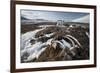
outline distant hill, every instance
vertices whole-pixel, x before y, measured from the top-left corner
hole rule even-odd
[[[28,18],[21,16],[21,20],[28,20]]]
[[[21,16],[21,21],[22,25],[25,25],[29,24],[27,25],[32,24],[43,24],[41,25],[45,24],[49,24],[47,23],[51,22],[49,23],[53,22],[45,19],[29,19],[22,17]]]

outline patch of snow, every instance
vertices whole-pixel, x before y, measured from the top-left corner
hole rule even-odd
[[[86,34],[88,37],[89,39],[89,33],[87,31]]]
[[[72,28],[74,26],[72,25],[68,26]]]
[[[26,49],[32,46],[30,42],[30,38],[29,40],[27,40],[25,44],[24,49]]]
[[[47,47],[42,48],[36,55],[37,60],[43,51],[44,52]]]
[[[38,42],[34,44],[29,48],[27,48],[27,52],[30,54],[31,54],[36,51],[39,51],[42,46],[43,46],[42,43],[43,42]]]
[[[24,60],[24,61],[29,61],[35,58],[38,58],[41,53],[44,51],[44,48],[43,47],[46,47],[47,46],[46,43],[38,42],[32,45],[30,48],[28,48],[21,51],[21,56],[23,56],[25,53],[28,53],[30,55],[28,56],[27,60]],[[42,48],[43,48],[43,49]]]
[[[49,27],[54,26],[56,25],[41,25],[38,27]]]
[[[49,34],[45,34],[46,37],[50,37],[55,33],[51,33]]]
[[[26,61],[30,61],[34,59],[39,57],[41,54],[46,48],[46,44],[44,43],[40,43],[39,45],[39,43],[35,45],[28,49],[27,51],[29,54],[29,58],[28,56],[27,60],[23,60]],[[44,48],[43,49],[43,47],[44,47]]]
[[[25,49],[21,50],[21,56],[23,56],[25,52],[26,53],[31,54],[39,49],[38,46],[42,44],[42,42],[37,42],[39,43],[35,43],[35,44],[30,46]],[[36,48],[38,49],[33,49]]]
[[[27,46],[31,39],[37,39],[35,37],[36,33],[44,29],[43,27],[42,29],[38,29],[34,31],[31,31],[21,35],[21,51],[23,48],[24,50],[26,46]]]
[[[28,58],[24,60],[25,62],[30,61],[36,58],[37,51],[35,52],[28,57]]]
[[[71,47],[70,43],[69,43],[63,39],[61,41],[65,47],[71,48]]]

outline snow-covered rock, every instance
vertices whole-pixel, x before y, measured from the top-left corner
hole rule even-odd
[[[71,47],[70,43],[69,43],[63,39],[61,41],[64,45],[66,47],[71,48]]]

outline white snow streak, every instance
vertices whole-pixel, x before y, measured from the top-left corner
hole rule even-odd
[[[27,44],[28,46],[28,42],[29,43],[31,39],[37,39],[35,37],[36,33],[46,28],[41,28],[43,29],[38,29],[34,31],[31,31],[21,35],[21,50],[26,48],[25,47]]]
[[[46,37],[50,37],[55,33],[51,33],[49,34],[45,34]]]
[[[24,49],[24,51],[20,52],[23,54],[21,56],[25,54],[23,53],[28,53],[29,54],[29,58],[28,56],[27,60],[24,61],[30,61],[35,58],[38,58],[39,56],[43,51],[43,49],[41,48],[46,47],[46,43],[38,42],[37,43],[30,47],[31,48]]]
[[[87,31],[86,34],[88,37],[89,39],[89,33]]]
[[[63,39],[61,41],[64,45],[66,47],[71,48],[71,45]]]

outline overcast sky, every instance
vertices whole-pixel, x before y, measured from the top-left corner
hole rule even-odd
[[[75,19],[80,18],[84,16],[89,15],[89,13],[85,13],[73,12],[64,12],[58,11],[60,12],[56,11],[46,11],[32,10],[21,10],[21,16],[25,17],[29,19],[43,19],[56,21],[55,20],[57,21],[58,20],[71,21]]]

